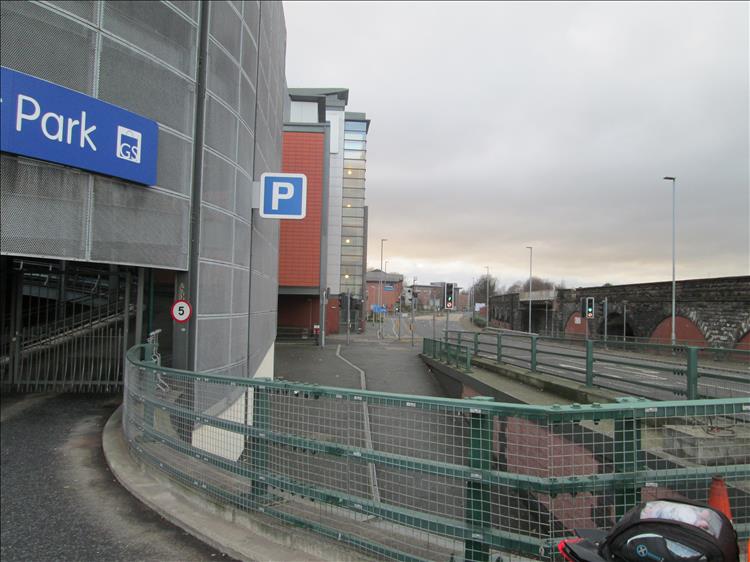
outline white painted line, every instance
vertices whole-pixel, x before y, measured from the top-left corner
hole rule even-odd
[[[362,402],[365,439],[366,448],[374,451],[371,432],[369,411],[367,403]],[[368,462],[368,470],[370,477],[371,487],[371,491],[374,501],[380,502],[380,497],[376,471],[374,463]],[[366,385],[366,380],[365,371],[360,368],[345,358],[340,354],[341,348],[341,344],[337,344],[336,356],[359,372],[360,376],[360,382],[361,390],[367,390]]]

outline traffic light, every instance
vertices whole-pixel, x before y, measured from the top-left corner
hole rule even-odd
[[[594,316],[595,305],[595,301],[594,297],[586,297],[586,318],[593,318]]]
[[[445,288],[445,308],[449,310],[454,308],[454,283],[446,283]]]

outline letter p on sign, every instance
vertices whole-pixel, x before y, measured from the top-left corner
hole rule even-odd
[[[261,176],[259,213],[261,217],[280,219],[303,219],[306,215],[306,192],[307,184],[305,175],[299,174],[266,173]]]

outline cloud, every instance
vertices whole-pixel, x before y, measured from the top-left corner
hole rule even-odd
[[[290,86],[349,86],[351,111],[366,111],[372,122],[368,143],[367,190],[371,264],[379,265],[379,238],[387,236],[387,260],[423,281],[451,279],[464,284],[483,274],[486,265],[509,282],[528,274],[528,245],[534,245],[535,275],[587,283],[665,280],[671,277],[671,185],[660,178],[677,175],[678,278],[750,274],[750,197],[748,123],[748,4],[742,3],[340,3],[284,2],[288,32],[287,79]]]

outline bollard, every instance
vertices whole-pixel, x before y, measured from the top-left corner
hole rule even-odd
[[[487,561],[489,557],[489,546],[484,539],[491,526],[491,505],[490,486],[483,481],[482,472],[491,470],[491,463],[493,432],[492,414],[472,407],[470,417],[470,432],[468,465],[472,470],[472,480],[467,481],[465,517],[466,526],[471,531],[471,538],[465,540],[464,561]],[[493,401],[492,397],[474,397],[472,400]]]
[[[537,336],[532,334],[531,338],[530,349],[531,354],[530,361],[530,370],[534,373],[537,369]]]
[[[497,363],[501,363],[502,361],[502,337],[500,333],[497,333],[496,350]]]
[[[698,348],[690,346],[687,349],[687,396],[689,400],[694,400],[699,398],[698,385]]]
[[[592,387],[594,375],[593,370],[594,359],[593,352],[593,341],[588,339],[585,343],[586,357],[586,387]]]

